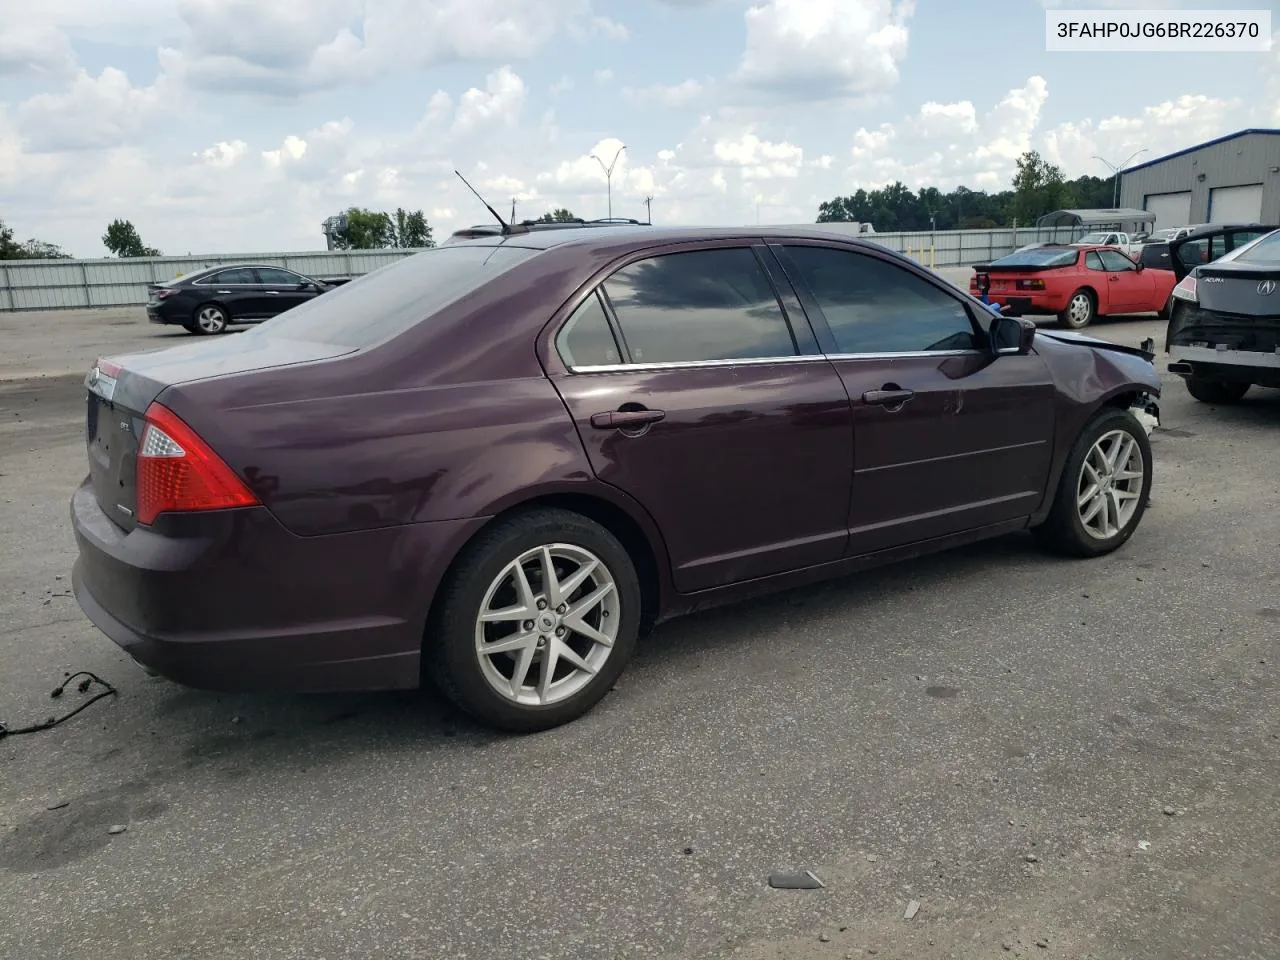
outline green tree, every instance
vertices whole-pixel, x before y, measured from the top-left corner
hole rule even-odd
[[[1045,161],[1037,151],[1028,151],[1016,160],[1017,172],[1013,178],[1014,213],[1020,224],[1033,225],[1038,217],[1060,208],[1070,193],[1060,168]]]
[[[352,206],[345,213],[347,227],[335,236],[335,246],[339,249],[376,249],[396,247],[396,225],[387,213]]]
[[[67,259],[71,256],[55,244],[30,238],[22,243],[16,242],[13,230],[0,219],[0,260],[49,259]]]
[[[534,221],[536,223],[558,223],[573,222],[579,219],[572,212],[565,208],[557,208],[548,213],[545,213]]]
[[[121,258],[150,257],[161,256],[160,251],[143,243],[137,230],[130,221],[117,219],[110,223],[102,238],[103,245],[114,255]]]
[[[422,210],[407,211],[398,207],[394,216],[395,246],[408,249],[428,248],[435,246],[431,229]]]

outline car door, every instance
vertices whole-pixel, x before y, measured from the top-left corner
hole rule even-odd
[[[316,288],[309,280],[297,274],[282,268],[258,267],[257,274],[265,298],[264,309],[268,311],[264,316],[274,316],[311,299],[316,295]]]
[[[1085,255],[1083,260],[1085,268],[1085,285],[1094,291],[1096,298],[1097,315],[1105,315],[1114,312],[1111,303],[1111,287],[1107,270],[1101,258],[1099,250],[1089,250]]]
[[[207,289],[207,299],[222,304],[233,320],[246,320],[260,318],[264,307],[256,275],[251,267],[233,267],[218,272],[198,284]]]
[[[1144,270],[1140,270],[1132,260],[1121,253],[1111,250],[1101,250],[1099,256],[1108,273],[1109,309],[1110,314],[1144,312],[1158,309],[1154,279]]]
[[[797,305],[785,311],[758,249],[745,240],[637,254],[558,313],[564,320],[547,356],[548,372],[573,417],[596,476],[632,497],[657,523],[664,537],[677,591],[692,592],[840,559],[844,552],[852,456],[851,410],[840,376],[820,353]]]
[[[995,356],[966,299],[949,285],[870,250],[856,251],[817,241],[790,241],[773,247],[797,289],[819,340],[844,382],[853,409],[854,459],[847,554],[856,556],[1027,517],[1041,504],[1050,465],[1055,417],[1055,386],[1040,356]]]

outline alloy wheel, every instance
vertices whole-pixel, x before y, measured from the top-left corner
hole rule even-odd
[[[1082,292],[1073,296],[1068,309],[1068,316],[1073,326],[1085,326],[1091,318],[1092,310],[1092,304],[1088,295]]]
[[[1085,532],[1094,539],[1107,540],[1116,536],[1127,527],[1139,507],[1146,467],[1143,452],[1136,438],[1124,430],[1114,430],[1106,433],[1093,444],[1083,462],[1077,488],[1077,509]]]
[[[226,322],[222,312],[218,307],[206,306],[199,311],[197,317],[197,325],[204,333],[213,334],[221,332],[226,326]]]
[[[613,575],[603,561],[592,552],[576,545],[553,543],[527,550],[504,567],[486,590],[475,623],[475,650],[485,681],[503,698],[523,706],[547,706],[561,702],[582,691],[602,669],[617,640],[620,621],[619,591]]]

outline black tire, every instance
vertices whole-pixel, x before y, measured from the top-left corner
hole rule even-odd
[[[565,724],[584,715],[609,692],[634,652],[642,617],[642,592],[635,566],[623,545],[604,527],[576,513],[558,509],[536,509],[502,520],[484,531],[463,550],[443,584],[424,640],[423,659],[425,673],[443,693],[469,715],[494,728],[517,733],[533,733]],[[521,704],[498,692],[487,677],[476,649],[476,624],[488,590],[510,564],[527,551],[550,544],[562,544],[591,552],[610,573],[617,593],[616,636],[598,671],[578,691],[551,705]],[[541,660],[530,666],[530,671],[541,670]],[[568,639],[578,643],[582,638],[570,632]],[[535,592],[541,588],[529,581]]]
[[[1051,510],[1046,520],[1032,531],[1040,545],[1052,552],[1066,556],[1088,558],[1110,553],[1124,544],[1140,524],[1149,499],[1152,480],[1152,455],[1150,443],[1145,430],[1135,417],[1126,410],[1107,408],[1094,417],[1084,429],[1073,446],[1064,466]],[[1093,535],[1086,529],[1078,504],[1086,457],[1101,438],[1116,430],[1127,432],[1134,439],[1142,455],[1143,469],[1136,509],[1114,535],[1104,538]]]
[[[203,303],[193,311],[190,330],[199,335],[216,335],[225,332],[230,321],[225,308],[216,303]]]
[[[1240,402],[1250,389],[1251,384],[1238,382],[1227,382],[1188,378],[1186,384],[1188,391],[1192,397],[1201,402],[1219,405],[1230,405]]]
[[[1074,291],[1066,308],[1057,315],[1059,325],[1066,328],[1075,330],[1082,329],[1090,325],[1097,315],[1097,303],[1096,298],[1090,290],[1083,288]],[[1077,305],[1080,315],[1073,318],[1073,306]]]

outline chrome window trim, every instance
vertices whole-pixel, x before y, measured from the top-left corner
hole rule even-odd
[[[575,374],[659,371],[663,370],[709,368],[733,366],[844,360],[866,361],[870,360],[940,358],[986,355],[985,351],[972,349],[952,351],[928,351],[877,353],[817,354],[763,358],[751,358],[719,360],[683,361],[600,365],[566,366],[569,371]]]

